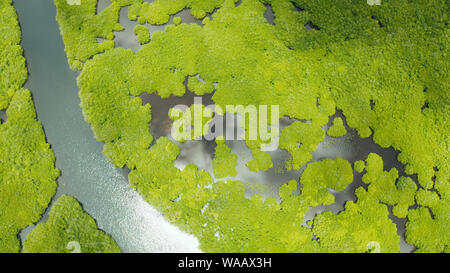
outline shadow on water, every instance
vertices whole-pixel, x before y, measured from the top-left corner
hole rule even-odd
[[[271,5],[269,4],[267,4],[265,5],[266,9],[264,16],[269,24],[275,25],[275,17],[274,12]]]
[[[5,123],[7,120],[7,116],[6,111],[1,111],[0,109],[0,124]]]

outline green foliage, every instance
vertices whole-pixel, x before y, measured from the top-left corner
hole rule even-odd
[[[329,188],[337,191],[341,191],[345,189],[347,185],[353,181],[353,174],[351,166],[349,162],[338,157],[335,160],[327,159],[309,164],[302,174],[300,181],[303,185],[302,194],[311,206],[324,205],[328,205],[334,203],[334,196],[328,192]]]
[[[0,252],[18,252],[20,247],[17,235],[20,230],[39,220],[41,215],[45,210],[56,191],[56,179],[59,175],[59,171],[54,168],[55,156],[46,142],[41,123],[36,120],[36,115],[29,90],[17,90],[7,110],[8,119],[6,123],[0,125],[0,248]]]
[[[434,190],[419,190],[416,194],[416,200],[419,206],[418,208],[408,211],[408,222],[406,228],[406,240],[417,247],[417,252],[449,252],[450,240],[450,236],[448,229],[450,222],[450,217],[448,212],[450,211],[450,184],[446,173],[447,169],[439,169],[435,177]]]
[[[369,252],[368,246],[373,242],[378,242],[381,252],[399,252],[399,239],[395,225],[388,217],[389,212],[387,206],[380,204],[378,200],[362,188],[356,189],[356,195],[358,199],[356,202],[350,201],[346,203],[345,210],[336,215],[328,211],[315,217],[313,227],[313,232],[318,238],[322,250],[328,252]]]
[[[148,43],[150,40],[150,33],[147,27],[146,27],[142,25],[137,25],[136,27],[135,25],[134,32],[136,36],[137,34],[137,39],[140,44],[142,45]]]
[[[338,117],[334,118],[332,126],[328,129],[327,134],[328,135],[332,137],[339,137],[343,136],[347,134],[347,131],[343,123],[343,121],[341,117]]]
[[[18,232],[40,219],[56,190],[56,182],[59,172],[54,166],[55,157],[49,145],[46,141],[45,136],[41,123],[37,120],[34,106],[30,92],[22,88],[27,76],[27,72],[20,42],[21,33],[18,25],[17,16],[10,0],[0,0],[0,57],[0,109],[6,109],[7,121],[0,124],[0,252],[18,252],[20,248],[20,243],[18,239]]]
[[[130,16],[130,19],[134,20],[138,20],[141,22],[147,22],[156,25],[161,25],[166,23],[170,20],[170,16],[179,12],[186,8],[190,9],[193,16],[199,19],[204,18],[209,13],[213,12],[215,8],[220,8],[225,1],[223,0],[157,0],[151,3],[143,2],[140,0],[133,4],[132,7],[133,11]],[[236,2],[238,0],[232,0]]]
[[[88,71],[94,68],[97,70],[97,65],[105,67],[115,67],[112,71],[101,70],[97,72],[100,79],[93,80],[89,74],[80,75],[78,79],[78,83],[81,89],[80,94],[84,117],[93,126],[96,139],[105,143],[104,150],[105,155],[116,165],[122,167],[126,164],[132,169],[134,165],[130,158],[134,157],[134,152],[148,148],[154,139],[148,132],[148,125],[151,120],[151,106],[147,103],[144,107],[140,98],[130,98],[126,80],[129,76],[134,55],[131,50],[126,51],[121,49],[110,51],[110,58],[106,58],[102,55],[96,56],[93,62],[87,64],[84,71]],[[113,89],[109,88],[110,84],[115,87]],[[99,90],[103,90],[101,96]]]
[[[309,207],[300,197],[290,194],[297,189],[297,182],[293,181],[280,188],[280,195],[283,199],[282,205],[278,204],[272,197],[263,202],[261,197],[255,195],[251,201],[244,197],[244,185],[238,181],[222,181],[216,182],[204,171],[199,171],[195,165],[188,165],[182,170],[175,168],[173,162],[179,154],[178,146],[163,136],[148,150],[143,151],[136,169],[131,171],[129,177],[130,185],[134,188],[147,200],[165,214],[168,220],[174,223],[182,229],[195,235],[199,238],[202,249],[206,251],[227,252],[231,251],[246,252],[262,251],[266,252],[273,251],[287,252],[298,251],[318,251],[317,244],[312,239],[311,230],[300,226]],[[242,236],[246,236],[247,240],[242,240]],[[247,230],[253,230],[250,235]]]
[[[388,206],[393,206],[393,213],[400,217],[409,216],[407,239],[424,251],[448,251],[448,238],[436,245],[436,238],[446,238],[444,229],[448,224],[448,118],[449,114],[448,45],[448,8],[445,0],[383,1],[381,5],[368,6],[366,1],[245,0],[236,8],[233,0],[209,1],[180,0],[174,1],[158,0],[152,3],[117,1],[99,15],[95,15],[94,0],[84,3],[79,7],[70,7],[56,0],[60,25],[71,65],[80,69],[83,62],[87,62],[78,80],[83,112],[99,141],[105,142],[105,155],[120,168],[126,164],[132,170],[129,176],[130,184],[149,202],[163,212],[170,221],[199,238],[203,251],[301,251],[366,252],[371,242],[379,242],[382,252],[397,252],[399,239],[394,225],[388,217]],[[330,186],[341,188],[350,182],[349,162],[328,161],[307,166],[311,173],[304,184],[311,194],[294,195],[297,185],[294,180],[280,188],[281,203],[255,196],[250,200],[244,197],[244,185],[237,181],[223,181],[215,183],[207,173],[191,165],[180,171],[172,165],[179,152],[178,146],[166,138],[161,138],[150,148],[153,139],[148,130],[151,115],[150,106],[143,106],[138,96],[144,92],[156,93],[163,98],[185,95],[185,77],[190,77],[188,84],[196,94],[205,94],[212,90],[212,83],[218,83],[212,100],[219,105],[280,105],[280,115],[307,122],[297,121],[283,130],[280,137],[280,147],[292,155],[286,169],[298,169],[311,160],[311,154],[324,137],[323,127],[338,108],[342,110],[349,127],[356,129],[361,137],[373,136],[374,141],[382,147],[393,147],[401,152],[398,158],[405,165],[407,174],[417,174],[420,185],[427,191],[435,190],[441,199],[434,207],[434,219],[425,213],[426,204],[409,211],[417,186],[407,177],[398,177],[397,170],[384,171],[382,159],[373,154],[368,157],[363,180],[369,184],[368,190],[357,189],[357,202],[348,202],[345,211],[335,215],[329,212],[318,215],[311,230],[300,225],[310,205],[330,201],[323,189]],[[113,30],[122,29],[117,25],[118,7],[129,4],[129,19],[156,24],[167,23],[171,16],[188,6],[197,19],[218,8],[211,18],[205,18],[203,27],[193,24],[168,25],[164,32],[154,32],[151,41],[135,54],[130,50],[112,49],[101,55],[96,54],[112,47],[97,43],[95,37],[111,38]],[[269,162],[267,156],[256,152],[255,161],[248,165],[255,170]],[[275,14],[275,25],[267,24],[264,4],[270,4]],[[253,152],[259,141],[246,142]],[[355,164],[356,171],[363,172],[364,163]],[[312,183],[319,172],[320,187]],[[309,31],[305,26],[309,21],[316,27]],[[199,74],[205,83],[192,79]],[[336,129],[329,131],[342,131],[338,119]],[[311,238],[314,233],[319,239],[320,245]],[[337,174],[339,179],[328,177],[332,173]],[[326,172],[330,164],[335,172]],[[430,231],[420,231],[426,226]]]
[[[297,121],[285,128],[283,130],[280,137],[279,147],[286,150],[290,153],[292,157],[292,161],[286,163],[286,167],[288,170],[293,169],[298,169],[304,165],[312,159],[312,152],[315,151],[318,145],[324,138],[324,131],[315,123],[305,123]]]
[[[357,160],[359,161],[354,162],[354,167],[353,167],[355,171],[359,172],[357,173],[362,173],[365,169],[365,162],[361,160]]]
[[[271,158],[269,154],[256,148],[257,149],[252,149],[252,155],[254,159],[247,162],[246,165],[249,169],[250,170],[254,172],[270,170],[273,167],[273,163]]]
[[[230,152],[231,150],[225,143],[225,141],[217,140],[216,141],[217,144],[215,152],[215,157],[212,162],[213,169],[215,178],[224,178],[228,176],[232,177],[237,175],[236,164],[237,166],[238,156]]]
[[[97,225],[92,217],[84,211],[76,199],[70,196],[62,195],[53,204],[49,214],[49,219],[45,222],[38,224],[28,236],[24,242],[23,249],[24,253],[67,253],[75,251],[79,251],[79,253],[118,253],[120,250],[113,238],[97,228]]]
[[[378,154],[370,153],[366,161],[366,172],[363,176],[362,179],[364,183],[369,184],[368,191],[372,196],[384,204],[393,205],[393,214],[398,217],[402,218],[406,217],[408,209],[410,206],[414,205],[414,195],[417,189],[416,184],[408,177],[398,177],[398,171],[394,168],[389,171],[390,172],[383,171],[383,162],[381,157]]]
[[[182,20],[182,18],[180,17],[175,17],[173,20],[174,24],[177,25],[181,24]]]
[[[210,201],[208,206],[204,212],[205,225],[199,236],[202,249],[209,252],[278,252],[315,252],[320,251],[317,243],[312,238],[311,230],[301,225],[308,208],[300,196],[290,194],[297,189],[297,181],[291,181],[280,188],[279,193],[283,201],[280,205],[271,197],[262,202],[262,196],[256,195],[251,199],[243,198],[244,187],[241,181],[227,181],[215,183],[213,188],[216,198]]]
[[[214,91],[214,86],[212,82],[202,82],[199,78],[195,77],[189,77],[188,82],[188,89],[192,92],[193,92],[197,95],[201,96],[205,94],[208,94]]]
[[[124,29],[118,22],[120,6],[128,5],[134,2],[133,0],[111,0],[112,4],[103,10],[101,13],[97,14],[97,0],[82,0],[80,5],[71,5],[65,0],[55,0],[55,4],[57,8],[57,19],[60,24],[61,33],[65,44],[72,44],[76,46],[66,47],[66,51],[69,62],[72,69],[82,69],[84,63],[93,56],[99,53],[104,52],[109,49],[114,48],[114,36],[113,31],[120,31]],[[97,38],[108,39],[102,43],[98,43]]]
[[[22,47],[20,46],[21,36],[20,28],[18,24],[17,15],[14,9],[11,5],[11,0],[2,0],[0,3],[0,26],[1,24],[0,40],[0,110],[6,109],[13,97],[16,91],[21,88],[25,82],[27,77],[27,72],[25,68],[25,59],[22,54]]]

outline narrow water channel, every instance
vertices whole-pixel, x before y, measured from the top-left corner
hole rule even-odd
[[[128,183],[123,171],[115,167],[105,159],[102,153],[103,144],[96,141],[89,126],[83,119],[76,81],[78,73],[70,70],[67,62],[62,39],[56,19],[56,9],[52,0],[15,0],[14,5],[17,10],[22,31],[22,44],[27,61],[29,76],[26,86],[32,92],[39,120],[42,122],[48,141],[51,145],[56,156],[56,165],[62,174],[58,181],[58,190],[54,199],[63,194],[72,195],[80,201],[87,212],[96,219],[99,228],[113,236],[124,252],[198,252],[198,242],[194,237],[182,232],[167,222],[162,215],[145,202],[135,191],[128,187]],[[22,241],[35,226],[30,226],[20,234]],[[48,219],[48,210],[41,221]]]

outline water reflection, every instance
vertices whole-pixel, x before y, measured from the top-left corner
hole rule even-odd
[[[239,156],[237,168],[238,176],[231,178],[243,181],[246,187],[245,195],[249,198],[256,193],[260,194],[264,198],[273,197],[280,201],[278,190],[280,186],[294,179],[299,183],[298,195],[302,186],[299,180],[303,171],[309,163],[325,159],[340,157],[352,163],[358,160],[365,160],[369,153],[376,153],[383,158],[385,171],[395,167],[401,176],[408,176],[417,182],[416,176],[405,175],[403,164],[399,163],[397,159],[398,152],[391,148],[383,148],[373,142],[372,137],[361,139],[356,130],[349,128],[341,111],[337,111],[329,120],[328,124],[323,127],[325,131],[330,127],[335,117],[341,117],[347,130],[347,135],[340,137],[331,137],[327,135],[312,155],[312,160],[298,170],[288,171],[284,169],[285,163],[290,160],[289,152],[279,149],[270,153],[274,167],[266,171],[252,172],[247,168],[246,163],[253,159],[250,149],[246,146],[244,141],[226,141],[232,152]],[[157,139],[162,136],[171,137],[170,133],[172,121],[168,116],[169,109],[179,104],[190,106],[194,101],[194,94],[189,91],[186,86],[186,94],[182,97],[171,96],[167,99],[161,99],[158,95],[145,93],[140,96],[144,104],[148,103],[152,104],[152,122],[150,128],[151,134]],[[176,168],[182,169],[188,164],[196,164],[198,168],[207,171],[213,177],[212,162],[216,145],[214,141],[203,140],[199,141],[192,140],[181,143],[174,141],[180,148],[180,154],[175,163]],[[336,214],[343,210],[346,202],[350,200],[357,201],[354,192],[357,187],[367,187],[361,180],[362,174],[354,172],[354,181],[345,190],[338,192],[328,189],[336,198],[336,203],[326,206],[312,207],[305,217],[305,223],[316,215],[325,211],[331,211]],[[141,47],[136,39],[132,29],[139,23],[128,19],[126,7],[121,9],[120,18],[120,23],[125,27],[125,31],[116,33],[116,46],[130,48],[136,52]],[[163,31],[167,25],[172,24],[175,16],[181,17],[185,23],[195,23],[202,26],[201,20],[192,17],[188,8],[172,16],[167,24],[159,26],[146,24],[151,34],[157,30]],[[398,233],[401,238],[400,245],[402,252],[408,252],[413,251],[413,246],[407,244],[404,239],[406,219],[398,219],[390,213],[390,218],[398,226]],[[270,24],[274,24],[274,14],[270,5],[266,5],[265,17]],[[285,117],[280,120],[280,130],[297,120]],[[203,105],[209,105],[213,103],[210,95],[205,95],[203,99]],[[305,26],[307,30],[320,29],[309,21]],[[234,127],[225,130],[243,130],[236,122]],[[294,5],[296,12],[303,12],[301,8]],[[237,1],[236,6],[240,5],[241,1]],[[304,120],[300,122],[310,122]]]
[[[124,252],[198,252],[198,243],[195,238],[182,232],[167,222],[162,215],[145,202],[135,191],[128,187],[127,178],[128,170],[116,168],[106,160],[102,153],[102,144],[96,142],[88,125],[83,119],[77,94],[76,78],[77,74],[69,70],[57,24],[55,20],[55,9],[51,1],[15,1],[23,31],[23,45],[28,62],[31,75],[27,84],[33,94],[39,118],[42,122],[57,159],[56,165],[62,172],[56,197],[65,194],[74,195],[83,205],[84,209],[97,220],[99,227],[114,237]],[[265,197],[276,197],[279,201],[278,188],[292,179],[298,180],[305,167],[295,171],[281,171],[291,156],[285,151],[280,149],[270,153],[275,167],[267,171],[250,172],[245,164],[253,157],[243,141],[227,141],[226,143],[239,158],[237,169],[239,174],[235,178],[246,182],[246,197],[258,193]],[[345,136],[337,138],[327,136],[314,153],[311,162],[329,158],[341,157],[352,162],[365,159],[370,151],[381,155],[385,163],[385,169],[396,167],[399,171],[400,175],[404,175],[404,167],[396,159],[397,153],[393,148],[385,149],[375,144],[371,138],[362,139],[345,124],[348,132]],[[170,136],[171,121],[168,117],[168,109],[179,104],[192,105],[194,94],[188,92],[182,97],[171,97],[163,101],[157,94],[144,94],[140,96],[143,102],[152,104],[152,122],[149,130],[156,139],[162,136]],[[212,174],[211,163],[214,156],[215,142],[203,140],[178,143],[182,151],[175,164],[180,170],[189,163],[193,163]],[[328,210],[337,213],[343,209],[346,201],[355,200],[354,189],[363,185],[360,174],[355,173],[355,181],[342,192],[332,192],[336,197],[336,203],[329,206],[321,206],[310,209],[305,220],[313,219],[315,214]],[[136,52],[141,48],[133,32],[134,27],[139,23],[128,20],[128,7],[120,10],[120,23],[125,27],[125,31],[115,33],[116,46],[131,49]],[[201,24],[200,20],[194,19],[187,9],[176,15],[183,18],[183,22]],[[398,225],[399,234],[403,237],[405,220],[396,218],[391,215],[391,219]],[[146,24],[152,34],[155,30],[164,30],[166,25],[156,26]],[[100,1],[98,8],[99,12],[109,5],[110,1]],[[284,117],[281,121],[282,128],[295,121]],[[212,104],[211,96],[203,96],[204,105]],[[412,248],[402,240],[401,245],[403,251],[408,251]],[[34,225],[22,231],[21,237],[23,240]],[[329,128],[334,116],[324,128]],[[168,24],[173,24],[173,15]],[[343,116],[339,111],[335,116]],[[43,220],[48,218],[47,212]],[[227,128],[235,130],[240,128]]]
[[[54,200],[63,194],[73,195],[82,203],[84,209],[97,221],[99,228],[112,235],[124,252],[198,252],[198,242],[196,238],[181,231],[167,222],[164,217],[144,201],[139,194],[129,187],[126,177],[126,172],[115,167],[105,159],[102,150],[104,145],[96,141],[89,126],[83,119],[76,81],[78,73],[70,71],[56,19],[56,11],[52,0],[36,0],[32,1],[16,0],[14,4],[18,12],[23,37],[22,41],[30,75],[26,87],[31,90],[39,119],[42,123],[48,140],[52,147],[56,156],[56,166],[63,172],[58,181],[58,189]],[[22,241],[34,227],[34,224],[21,232],[20,236]],[[48,220],[48,209],[47,211],[41,221]]]
[[[384,170],[388,171],[392,168],[397,168],[399,175],[411,177],[415,182],[417,177],[404,174],[404,165],[397,161],[398,152],[392,148],[383,148],[373,142],[373,138],[360,138],[356,130],[348,127],[345,116],[338,110],[322,128],[326,132],[336,117],[343,119],[347,134],[341,137],[331,137],[327,135],[312,154],[312,159],[298,170],[285,170],[285,163],[292,159],[287,151],[280,149],[269,152],[273,162],[273,168],[266,171],[253,172],[247,168],[246,163],[253,159],[251,152],[243,140],[227,140],[226,143],[234,154],[238,155],[237,176],[224,178],[243,181],[246,189],[245,195],[248,199],[255,194],[260,194],[263,198],[272,197],[281,202],[278,191],[281,186],[292,180],[297,180],[299,188],[295,194],[300,194],[302,186],[300,179],[302,173],[308,164],[328,158],[334,159],[340,157],[352,163],[358,160],[365,160],[369,153],[376,153],[384,159]],[[213,178],[212,162],[216,145],[214,141],[200,140],[189,140],[184,143],[175,142],[171,137],[171,128],[172,122],[168,115],[169,109],[176,105],[181,104],[189,106],[193,104],[195,95],[187,89],[186,95],[181,97],[172,96],[167,99],[163,99],[155,94],[144,94],[140,96],[144,104],[148,103],[152,104],[152,122],[150,130],[155,139],[165,135],[180,146],[180,154],[175,163],[176,168],[182,169],[188,164],[194,164],[200,169],[208,172]],[[354,171],[354,180],[344,191],[335,191],[329,188],[329,192],[335,196],[335,203],[325,206],[311,207],[304,219],[304,226],[317,215],[325,211],[330,211],[336,214],[344,210],[346,201],[356,201],[355,190],[359,187],[368,188],[362,181],[362,175]],[[406,220],[394,217],[391,210],[390,219],[397,225],[398,233],[401,238],[400,245],[402,251],[409,252],[413,250],[413,246],[406,243],[404,239]],[[280,121],[280,130],[299,120],[283,117]],[[234,127],[224,127],[224,135],[229,130],[236,132],[243,131],[238,122],[234,122]],[[213,104],[211,94],[203,97],[204,106]],[[305,119],[299,122],[310,122]]]
[[[128,7],[122,7],[120,11],[119,23],[124,27],[123,31],[114,32],[116,38],[114,39],[116,47],[119,47],[132,50],[135,52],[139,51],[142,46],[137,40],[134,30],[135,26],[139,25],[138,21],[133,21],[128,18]],[[160,25],[154,25],[146,23],[142,25],[147,27],[151,37],[154,32],[159,31],[164,31],[168,25],[172,25],[175,23],[173,21],[176,16],[182,18],[182,22],[188,24],[193,23],[198,25],[203,26],[202,20],[194,18],[191,13],[189,9],[183,9],[183,10],[174,15],[170,16],[170,20],[166,24]],[[104,2],[100,6],[104,8],[105,4]],[[100,1],[103,2],[107,1]]]

